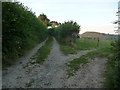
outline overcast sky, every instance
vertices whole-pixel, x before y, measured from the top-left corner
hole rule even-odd
[[[42,13],[46,14],[49,19],[52,20],[57,21],[63,23],[65,21],[71,20],[76,21],[80,26],[81,24],[81,29],[80,33],[82,33],[88,31],[93,31],[106,33],[110,33],[114,34],[114,30],[117,28],[113,28],[117,25],[112,24],[113,21],[117,20],[116,14],[118,7],[118,1],[120,0],[17,0],[21,2],[26,6],[27,6],[32,9],[33,13],[34,11],[36,15],[37,16]]]

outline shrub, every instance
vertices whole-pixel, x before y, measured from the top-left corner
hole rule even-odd
[[[120,37],[119,40],[116,41],[112,43],[113,48],[112,46],[113,54],[112,56],[108,58],[107,69],[106,74],[105,87],[112,88],[119,88],[120,84]]]
[[[61,25],[55,29],[56,37],[59,41],[66,43],[70,43],[74,41],[75,34],[76,35],[78,35],[80,27],[77,23],[72,21],[67,21],[69,22],[65,22]]]

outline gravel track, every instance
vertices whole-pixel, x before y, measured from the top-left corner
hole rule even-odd
[[[24,82],[26,82],[30,79],[26,76],[28,75],[27,72],[27,71],[31,69],[29,68],[23,68],[23,66],[25,66],[31,59],[30,58],[34,55],[35,55],[38,49],[42,47],[45,43],[47,39],[46,40],[39,44],[34,48],[26,55],[22,57],[17,60],[18,62],[12,66],[8,68],[6,68],[6,69],[2,71],[2,85],[3,89],[5,87],[11,88],[9,87],[13,88],[22,87],[24,86]]]
[[[76,74],[76,75],[67,79],[66,72],[67,67],[65,63],[66,63],[71,60],[79,57],[93,50],[89,50],[81,51],[76,54],[70,54],[66,56],[60,51],[59,45],[55,38],[53,38],[53,45],[50,53],[43,64],[42,65],[38,64],[31,64],[24,68],[24,64],[25,65],[32,59],[30,59],[44,43],[44,42],[31,51],[27,56],[22,57],[22,60],[20,60],[20,62],[18,62],[13,66],[3,71],[3,87],[12,88],[21,88],[19,87],[25,88],[29,88],[27,87],[34,88],[55,88],[78,87],[98,87],[102,87],[101,82],[103,82],[103,77],[102,73],[104,72],[104,68],[106,60],[107,59],[95,58],[94,60],[90,60],[90,63],[87,64],[82,67],[81,68]],[[21,64],[19,63],[21,62],[22,62]]]

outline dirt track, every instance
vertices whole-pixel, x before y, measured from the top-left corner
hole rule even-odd
[[[75,55],[70,55],[66,56],[62,54],[62,53],[59,49],[59,45],[57,41],[54,38],[52,49],[48,57],[43,64],[43,65],[36,64],[28,65],[27,67],[23,68],[31,59],[30,59],[34,54],[27,55],[30,57],[28,58],[21,58],[23,59],[21,64],[19,63],[17,63],[12,67],[5,71],[2,72],[4,72],[3,77],[3,87],[13,88],[17,87],[17,88],[21,87],[26,88],[24,87],[41,88],[57,88],[74,87],[81,87],[79,88],[86,87],[91,87],[93,88],[98,87],[102,87],[102,83],[104,79],[103,75],[102,74],[104,71],[106,60],[107,59],[95,58],[95,60],[90,60],[90,63],[87,64],[82,67],[81,68],[76,74],[76,75],[68,79],[66,77],[66,71],[67,67],[65,63],[66,63],[71,60],[79,57],[93,50],[89,50],[81,51],[77,54]]]
[[[104,58],[96,58],[92,60],[89,60],[89,63],[88,63],[79,69],[79,70],[76,74],[75,76],[69,78],[66,82],[66,86],[70,88],[103,88],[104,86],[103,87],[104,78],[104,74],[103,74],[105,71],[105,65],[107,60]]]

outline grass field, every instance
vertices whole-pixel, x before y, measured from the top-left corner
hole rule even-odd
[[[97,40],[86,38],[78,38],[75,43],[76,45],[76,49],[79,50],[86,50],[94,48],[98,47],[97,46]]]
[[[112,46],[111,45],[111,41],[107,40],[101,40],[100,39],[99,44],[97,47],[98,40],[96,40],[88,38],[80,38],[76,39],[75,43],[71,44],[73,45],[61,44],[60,42],[60,48],[61,50],[65,55],[70,54],[75,54],[78,52],[76,51],[83,50],[89,50],[94,48],[98,49],[108,47]]]
[[[61,51],[65,54],[63,55],[72,54],[76,54],[77,53],[75,48],[71,46],[67,45],[65,45],[61,44],[60,47]]]

